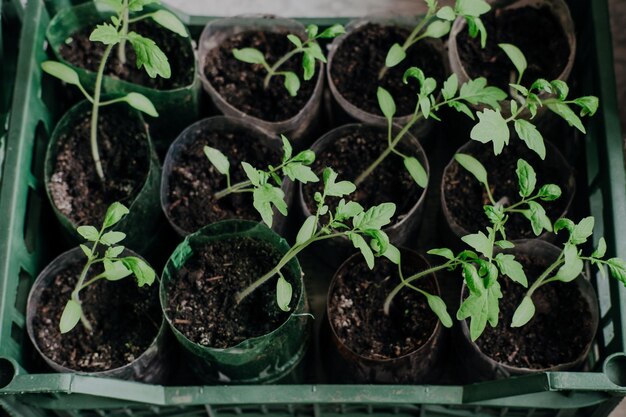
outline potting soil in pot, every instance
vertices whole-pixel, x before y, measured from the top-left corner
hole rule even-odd
[[[215,89],[229,104],[248,115],[270,122],[284,121],[297,115],[311,98],[317,79],[320,75],[317,67],[315,77],[308,81],[302,80],[302,54],[297,54],[280,66],[280,71],[291,71],[296,73],[300,79],[301,86],[296,96],[291,97],[284,85],[284,76],[273,76],[267,88],[264,87],[264,79],[267,72],[261,64],[250,64],[237,60],[233,55],[232,50],[236,48],[256,48],[264,54],[267,63],[271,66],[295,47],[287,38],[288,32],[282,33],[277,33],[250,31],[234,35],[222,42],[221,46],[213,49],[208,52],[203,70],[208,80]]]
[[[445,76],[445,70],[440,53],[432,46],[428,42],[420,41],[408,50],[406,59],[398,65],[388,70],[383,79],[379,81],[379,73],[384,66],[388,50],[395,43],[402,44],[411,32],[407,29],[393,26],[385,26],[369,23],[355,30],[343,41],[335,53],[330,74],[335,85],[342,96],[348,101],[359,108],[373,114],[382,115],[378,102],[376,93],[379,85],[389,91],[394,98],[397,108],[397,117],[412,114],[415,109],[419,87],[415,80],[410,79],[408,86],[403,83],[402,78],[406,70],[410,67],[419,67],[427,77],[434,77],[440,86]]]
[[[79,322],[75,328],[66,334],[61,334],[59,328],[60,318],[66,303],[70,298],[83,267],[83,263],[74,263],[51,280],[53,285],[42,289],[41,300],[33,320],[34,335],[41,352],[58,364],[77,371],[92,372],[104,371],[120,367],[137,359],[152,343],[156,337],[160,327],[162,318],[158,298],[158,285],[138,287],[134,276],[114,282],[102,280],[82,290],[80,296],[83,310],[93,329],[92,334]],[[91,267],[87,280],[103,271],[100,263]]]
[[[281,258],[279,252],[267,243],[245,237],[239,237],[226,240],[214,241],[194,250],[194,254],[179,270],[169,289],[168,315],[175,327],[193,342],[213,348],[225,348],[234,346],[245,340],[270,333],[286,321],[290,314],[280,310],[276,302],[276,277],[269,280],[238,304],[234,301],[236,294],[274,267]],[[294,286],[291,308],[293,309],[299,297]],[[292,277],[286,276],[287,281],[292,281]]]

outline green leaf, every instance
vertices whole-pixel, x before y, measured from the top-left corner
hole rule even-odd
[[[323,31],[323,32],[316,37],[320,38],[334,38],[345,33],[345,27],[339,24],[334,24],[328,28]]]
[[[574,228],[571,234],[570,238],[570,242],[575,245],[581,244],[587,241],[588,238],[592,235],[595,221],[594,217],[590,216],[581,220]]]
[[[94,242],[98,240],[99,234],[98,230],[94,227],[93,226],[83,225],[85,226],[80,226],[76,229],[79,234],[84,238],[89,241]]]
[[[529,296],[525,296],[520,304],[514,313],[512,320],[511,327],[515,328],[524,326],[526,324],[531,320],[535,313],[535,308],[534,304],[532,300]]]
[[[105,272],[102,274],[105,279],[109,281],[117,281],[127,277],[132,274],[132,271],[127,267],[123,261],[113,261],[106,259],[103,262]]]
[[[495,242],[495,245],[503,249],[511,249],[515,247],[515,246],[513,243],[506,240],[500,240]]]
[[[97,25],[90,35],[89,40],[93,42],[101,42],[106,45],[115,44],[121,41],[121,37],[116,28],[112,25],[108,23]]]
[[[406,53],[400,44],[396,43],[392,45],[387,54],[385,62],[385,66],[390,68],[396,66],[406,58]]]
[[[408,83],[409,78],[414,78],[418,80],[421,86],[425,82],[425,78],[424,74],[422,70],[416,67],[411,67],[407,69],[403,75],[403,82],[404,84],[408,84]]]
[[[336,182],[337,174],[332,168],[328,167],[323,170],[323,178],[325,189],[325,195],[330,196],[341,197],[345,195],[350,194],[356,190],[356,186],[352,183],[348,181],[344,181]]]
[[[294,34],[288,34],[287,36],[288,40],[298,48],[301,48],[302,46],[302,41],[299,37]]]
[[[471,294],[479,295],[483,293],[485,289],[483,282],[474,265],[468,263],[464,263],[462,267],[463,275],[467,286]]]
[[[552,87],[551,83],[544,79],[540,78],[539,78],[532,84],[530,90],[544,91],[545,92],[551,94],[553,90]]]
[[[475,120],[475,117],[471,109],[464,103],[456,101],[454,101],[454,102],[447,103],[453,108],[459,112],[466,114],[470,119]]]
[[[246,174],[246,175],[254,187],[258,187],[261,186],[261,176],[257,169],[256,169],[246,162],[242,162],[241,164],[243,169]]]
[[[454,159],[465,169],[471,173],[478,181],[486,186],[488,186],[487,172],[483,165],[475,158],[467,154],[458,153],[454,155]]]
[[[159,115],[156,109],[151,101],[145,96],[139,93],[131,92],[126,95],[123,99],[123,101],[127,102],[130,106],[136,109],[153,117],[158,117]]]
[[[533,150],[539,155],[542,160],[545,159],[546,154],[546,150],[543,137],[533,124],[525,120],[521,119],[516,119],[514,123],[515,130],[520,138],[525,142],[529,149]]]
[[[96,3],[99,8],[101,4],[102,5],[118,13],[121,11],[122,7],[122,0],[96,0]]]
[[[423,294],[425,295],[430,308],[437,316],[442,323],[445,328],[451,328],[453,323],[451,317],[447,311],[447,307],[444,301],[438,296],[430,294],[424,292]]]
[[[296,245],[300,245],[304,243],[308,240],[314,235],[316,227],[316,216],[311,215],[304,221],[297,235],[296,240]]]
[[[203,150],[206,156],[219,173],[223,175],[228,175],[230,166],[228,159],[222,152],[215,148],[208,146],[204,146]]]
[[[585,96],[574,100],[574,103],[580,107],[581,107],[581,116],[585,116],[587,115],[592,116],[596,113],[599,106],[599,101],[597,97],[593,96]]]
[[[565,100],[567,97],[569,93],[569,89],[568,84],[561,80],[552,80],[551,85],[556,93],[559,100]]]
[[[499,110],[486,109],[477,113],[479,123],[473,127],[470,133],[471,139],[484,143],[493,142],[494,153],[498,155],[501,153],[505,145],[508,145],[510,134],[506,120],[502,116]]]
[[[554,184],[546,184],[540,188],[538,194],[539,198],[543,201],[553,201],[559,198],[562,193],[561,189],[558,185]]]
[[[69,66],[55,61],[46,61],[41,64],[42,70],[47,73],[55,77],[68,84],[73,85],[80,85],[80,81],[77,72]]]
[[[565,262],[563,266],[561,266],[553,278],[563,282],[570,282],[577,278],[582,272],[584,267],[583,261],[579,258],[577,249],[575,245],[571,244],[566,244],[564,251],[565,257]]]
[[[157,75],[163,78],[170,78],[171,74],[170,66],[166,56],[156,44],[155,42],[134,32],[129,32],[127,38],[131,44],[136,54],[136,60],[137,68],[141,68],[143,66],[150,77],[154,79]]]
[[[289,305],[291,301],[293,292],[291,284],[280,274],[276,286],[276,300],[278,305],[281,310],[286,312],[290,311]]]
[[[374,259],[374,255],[370,247],[362,236],[357,233],[349,233],[348,236],[350,240],[355,248],[359,249],[367,264],[370,269],[373,269],[375,260]]]
[[[328,62],[327,61],[318,43],[314,42],[310,44],[309,48],[307,48],[307,50],[311,55],[311,56],[320,61],[324,63]]]
[[[592,253],[591,257],[593,258],[600,259],[604,257],[606,253],[607,249],[606,241],[605,241],[604,237],[601,237],[598,243],[596,250]]]
[[[580,119],[571,109],[568,105],[560,102],[550,102],[546,104],[549,109],[553,112],[558,115],[562,118],[571,126],[575,127],[584,134],[586,134],[586,131]]]
[[[235,48],[231,51],[236,59],[243,62],[253,64],[261,64],[265,63],[265,58],[263,54],[258,50],[254,48],[245,48],[239,49]]]
[[[485,49],[487,38],[487,31],[482,21],[479,17],[467,17],[468,21],[471,21],[474,28],[475,34],[471,36],[475,38],[477,34],[480,34],[480,40],[481,48]]]
[[[561,218],[556,221],[554,225],[554,232],[556,233],[561,230],[564,229],[568,230],[570,234],[573,232],[575,225],[572,221],[566,218]]]
[[[119,256],[124,250],[124,246],[113,246],[115,247],[110,247],[106,250],[105,255],[106,258],[115,258]]]
[[[298,181],[305,184],[309,182],[318,182],[319,179],[309,166],[304,165],[300,163],[290,163],[283,168],[283,172],[293,181]]]
[[[347,202],[343,199],[341,199],[336,209],[335,220],[341,221],[352,218],[358,214],[364,211],[364,209],[359,203],[352,201]]]
[[[159,10],[149,15],[153,20],[161,26],[175,33],[184,38],[188,37],[187,31],[183,23],[172,13],[168,11],[164,10]]]
[[[319,28],[317,25],[311,24],[306,27],[306,31],[309,38],[310,39],[312,39],[316,37],[318,33]]]
[[[518,283],[525,287],[528,287],[528,281],[526,276],[522,265],[517,261],[515,259],[514,255],[508,254],[499,253],[495,258],[495,260],[501,273],[507,276],[513,280],[513,281]]]
[[[513,83],[510,83],[509,86],[518,92],[525,97],[527,97],[529,94],[529,90],[525,87],[521,85]]]
[[[71,298],[66,304],[62,313],[60,320],[60,332],[63,334],[67,333],[73,329],[77,325],[80,320],[82,316],[82,309],[80,304]]]
[[[300,87],[300,81],[298,77],[295,73],[291,72],[286,72],[282,74],[284,78],[284,85],[287,90],[292,97],[296,96]]]
[[[450,31],[451,27],[451,23],[448,21],[437,20],[429,24],[422,36],[427,37],[436,38],[440,38],[447,35]]]
[[[498,45],[505,53],[509,58],[515,67],[518,72],[520,78],[521,78],[528,66],[527,61],[524,55],[521,51],[517,46],[510,44],[502,43]]]
[[[450,249],[446,248],[435,248],[437,249],[432,249],[427,252],[427,254],[444,257],[445,258],[449,260],[453,260],[454,259],[454,255],[452,251]]]
[[[108,207],[103,224],[103,228],[109,228],[113,226],[119,222],[123,217],[129,213],[129,209],[122,204],[118,202],[114,202]]]
[[[296,155],[293,159],[294,162],[300,162],[306,165],[310,165],[311,164],[315,161],[315,154],[313,151],[309,150],[304,150],[306,151],[302,151]]]
[[[88,258],[92,256],[93,254],[90,248],[89,248],[85,245],[84,244],[80,244],[79,246],[83,252]]]
[[[471,317],[470,328],[470,336],[473,342],[482,334],[488,322],[494,327],[497,326],[499,310],[499,300],[502,296],[499,283],[495,282],[493,286],[480,294],[470,294],[465,301],[461,305],[457,314],[457,319],[463,320]]]
[[[453,9],[449,6],[443,6],[436,14],[436,16],[441,19],[449,21],[454,21],[456,18],[456,14]]]
[[[491,6],[487,2],[483,0],[457,0],[455,8],[458,14],[466,16],[478,17],[486,13],[491,10]]]
[[[441,91],[442,95],[445,100],[448,100],[454,97],[457,91],[458,87],[458,76],[454,73],[449,76],[447,80],[444,82],[443,87]]]
[[[430,114],[431,102],[428,96],[424,95],[419,95],[419,103],[422,113],[423,114],[425,119],[429,119],[428,118]]]
[[[100,242],[101,243],[108,246],[116,244],[120,242],[125,239],[126,235],[125,233],[117,231],[109,231],[102,235]]]
[[[425,188],[428,183],[428,176],[424,168],[420,162],[416,158],[412,157],[407,157],[403,159],[403,161],[405,167],[413,179],[421,188]]]
[[[546,213],[544,208],[538,203],[534,201],[527,202],[529,209],[524,211],[522,214],[531,222],[531,225],[536,236],[540,236],[544,229],[549,232],[553,231],[552,224]]]
[[[387,202],[376,206],[371,207],[366,211],[354,217],[353,222],[354,227],[362,230],[366,230],[370,229],[375,230],[379,230],[390,223],[392,218],[395,213],[396,207],[394,203]]]
[[[396,112],[396,107],[395,102],[393,98],[389,92],[385,89],[381,87],[378,87],[377,92],[377,97],[379,106],[384,116],[385,116],[390,124]]]
[[[519,193],[521,197],[529,197],[534,191],[537,182],[535,170],[525,160],[520,158],[517,162],[517,168],[516,172],[518,179],[519,189],[520,189]]]
[[[382,254],[382,255],[392,262],[397,265],[400,265],[401,260],[401,256],[400,252],[394,245],[390,244],[389,244],[387,248]]]
[[[293,149],[288,139],[285,135],[281,134],[281,140],[283,144],[283,157],[282,161],[284,162],[288,161],[291,157],[293,152]]]
[[[509,95],[497,87],[487,86],[487,81],[484,77],[480,77],[473,80],[469,80],[461,86],[459,97],[471,104],[475,105],[484,104],[495,110],[499,110],[500,106],[499,102],[507,98]]]
[[[126,257],[121,260],[124,265],[131,271],[136,278],[138,286],[141,287],[145,285],[151,285],[155,282],[156,275],[155,271],[142,259],[138,257],[134,257]]]
[[[272,205],[275,206],[282,215],[287,215],[287,205],[284,200],[284,193],[280,188],[271,186],[272,185],[266,183],[261,186],[256,188],[253,192],[253,205],[261,216],[263,221],[270,227],[272,226],[272,222],[273,214]]]
[[[303,69],[303,77],[305,81],[311,80],[315,73],[315,65],[316,67],[315,59],[307,50],[303,54],[303,59],[302,63]]]
[[[626,286],[626,262],[619,258],[610,258],[607,262],[611,276],[616,279],[620,281]]]
[[[159,0],[129,0],[129,2],[128,6],[130,11],[133,12],[139,11],[143,10],[143,7],[147,5],[155,3],[159,3]]]
[[[477,233],[464,236],[460,239],[464,242],[478,252],[482,254],[488,258],[491,258],[493,254],[493,246],[491,240],[481,231]]]

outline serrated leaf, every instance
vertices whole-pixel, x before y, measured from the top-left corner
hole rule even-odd
[[[538,194],[539,198],[543,201],[553,201],[559,198],[562,193],[561,189],[558,185],[554,184],[546,184],[540,188]]]
[[[113,261],[106,259],[103,262],[104,267],[104,271],[102,275],[106,280],[111,281],[117,281],[127,277],[132,274],[131,270],[125,266],[124,262],[120,261]]]
[[[575,127],[584,134],[586,134],[586,131],[580,119],[571,109],[568,105],[560,102],[550,102],[546,104],[549,109],[553,112],[558,115],[562,118],[571,126]]]
[[[141,68],[143,66],[150,77],[154,79],[157,75],[167,79],[171,77],[171,69],[167,57],[157,45],[155,42],[134,32],[129,32],[127,38],[131,44],[136,54],[136,60],[137,68]]]
[[[68,84],[73,85],[80,85],[79,77],[77,73],[74,69],[67,65],[54,61],[46,61],[41,64],[42,70],[47,73],[55,77]]]
[[[479,182],[487,186],[488,186],[487,172],[483,165],[475,158],[473,156],[466,154],[458,153],[454,155],[454,159],[465,169],[471,173]]]
[[[572,233],[574,229],[575,225],[572,221],[566,218],[561,218],[556,221],[554,225],[554,231],[555,233],[563,229],[565,229]]]
[[[314,42],[313,43],[312,42],[307,50],[311,55],[311,56],[320,61],[324,63],[328,62],[327,61],[318,43]]]
[[[532,123],[522,119],[516,119],[514,123],[515,130],[520,138],[525,142],[529,149],[533,150],[539,155],[542,160],[545,159],[546,154],[546,150],[544,140],[541,134]]]
[[[517,261],[515,259],[514,255],[500,253],[496,256],[495,260],[501,273],[507,276],[513,280],[513,281],[518,283],[525,287],[528,287],[528,281],[526,276],[522,265]]]
[[[349,233],[348,236],[350,240],[355,248],[359,249],[367,264],[369,269],[373,269],[374,265],[374,255],[370,247],[362,236],[357,233]]]
[[[253,191],[253,205],[261,216],[263,221],[270,227],[272,226],[273,211],[271,206],[274,206],[283,215],[287,215],[287,205],[284,200],[284,193],[280,188],[271,186],[270,184],[265,183]]]
[[[345,33],[345,29],[343,25],[338,24],[334,24],[328,28],[323,31],[323,32],[316,37],[320,38],[334,38]]]
[[[90,35],[89,40],[93,42],[100,42],[106,45],[114,44],[118,43],[122,39],[116,28],[112,25],[108,23],[97,25]]]
[[[62,313],[60,320],[60,332],[63,334],[67,333],[73,329],[77,325],[80,320],[82,316],[82,309],[79,303],[72,299],[70,299],[66,304]]]
[[[616,279],[620,281],[626,286],[626,262],[619,258],[610,258],[607,262],[611,276]]]
[[[487,109],[477,113],[479,123],[473,127],[470,133],[471,139],[484,143],[492,142],[493,144],[494,153],[498,155],[501,153],[505,145],[508,145],[510,136],[509,129],[507,123],[498,110]]]
[[[464,242],[478,252],[482,254],[487,258],[491,258],[493,254],[493,248],[491,240],[481,231],[477,233],[464,236],[460,239]]]
[[[255,64],[261,64],[265,62],[265,58],[262,52],[254,48],[244,48],[240,49],[234,48],[232,51],[234,57],[238,60],[246,63]]]
[[[588,238],[592,235],[595,221],[594,217],[590,216],[585,218],[584,218],[574,227],[570,237],[570,242],[576,245],[586,242]]]
[[[83,225],[85,226],[80,226],[76,229],[79,234],[84,238],[89,241],[94,242],[98,240],[99,234],[98,230],[94,227],[93,226]]]
[[[504,240],[500,240],[495,242],[495,245],[503,249],[511,249],[515,247],[515,245],[511,242]]]
[[[298,181],[304,184],[311,182],[318,182],[319,179],[309,166],[304,165],[300,163],[290,163],[283,168],[283,172],[293,181]]]
[[[311,80],[315,73],[315,65],[316,67],[315,58],[306,50],[303,54],[303,59],[302,63],[303,69],[303,77],[305,81]]]
[[[507,98],[508,94],[496,87],[491,86],[487,86],[487,81],[483,76],[469,81],[468,81],[461,86],[459,97],[469,103],[475,105],[484,104],[495,110],[501,109],[499,102]]]
[[[529,296],[525,296],[522,301],[518,307],[515,311],[512,320],[511,327],[515,328],[524,326],[526,324],[531,320],[535,313],[535,308],[534,304],[532,300]]]
[[[289,305],[291,301],[293,292],[291,284],[280,274],[276,286],[276,298],[278,306],[281,310],[286,312],[290,311]]]
[[[585,96],[574,100],[574,103],[580,107],[581,107],[581,116],[585,116],[587,115],[592,116],[596,113],[599,106],[599,101],[597,97],[593,96]]]
[[[138,257],[134,257],[126,257],[121,260],[125,267],[129,269],[136,278],[138,286],[141,287],[145,285],[151,285],[155,282],[156,275],[155,271],[142,259]]]
[[[445,100],[448,100],[454,97],[457,91],[458,87],[458,76],[454,73],[449,76],[447,80],[444,82],[443,87],[441,91],[442,95]]]
[[[341,199],[336,209],[335,216],[334,216],[336,220],[341,221],[352,218],[358,214],[364,211],[364,209],[359,203],[352,201],[347,202],[343,199]]]
[[[520,49],[516,46],[511,44],[502,43],[498,45],[505,53],[511,61],[515,67],[521,78],[528,66],[527,61],[524,55]]]
[[[385,61],[385,66],[390,68],[396,66],[406,58],[406,53],[400,44],[396,43],[391,46],[391,47],[388,51]]]
[[[229,173],[230,165],[228,159],[222,152],[215,148],[208,146],[204,146],[203,150],[205,155],[218,172],[223,175],[227,175]]]
[[[555,91],[557,95],[557,97],[561,100],[565,100],[567,97],[569,93],[569,89],[568,84],[561,80],[552,80],[551,85]]]
[[[156,109],[151,101],[145,96],[139,93],[131,92],[126,95],[123,99],[124,101],[134,108],[153,117],[158,117],[159,115]]]
[[[402,159],[405,167],[413,179],[421,188],[425,188],[428,183],[428,176],[425,169],[422,165],[416,158],[412,157],[407,157]]]
[[[362,230],[366,230],[370,229],[375,230],[379,230],[390,223],[392,218],[395,213],[396,207],[394,203],[387,202],[370,208],[368,210],[353,218],[353,223],[354,227]]]
[[[517,167],[516,172],[518,179],[519,189],[520,189],[519,193],[521,197],[529,197],[533,193],[536,186],[537,179],[535,170],[525,160],[520,158],[517,162]]]
[[[164,10],[159,10],[149,15],[153,20],[161,26],[175,33],[184,38],[188,37],[187,31],[183,23],[172,13],[168,11]]]
[[[342,197],[346,195],[350,194],[356,190],[356,186],[352,183],[348,181],[335,182],[337,177],[337,173],[330,168],[327,167],[323,172],[323,176],[325,189],[325,194],[328,196]]]
[[[114,246],[116,247],[111,247],[106,250],[105,255],[106,258],[117,258],[124,250],[124,246]]]
[[[314,235],[316,228],[316,216],[308,216],[303,223],[297,235],[296,240],[296,245],[300,245],[307,241]]]
[[[544,208],[538,203],[534,201],[527,202],[529,209],[524,211],[522,214],[531,222],[532,229],[536,236],[540,236],[544,229],[549,232],[553,231],[552,224],[546,213]]]
[[[536,90],[545,92],[550,94],[553,90],[551,83],[544,79],[540,78],[539,79],[538,79],[532,84],[530,90]]]
[[[117,231],[110,231],[103,234],[100,240],[100,244],[101,243],[108,246],[116,244],[120,242],[125,239],[126,235],[125,233]]]
[[[604,237],[601,237],[598,243],[596,250],[592,253],[591,257],[593,258],[600,259],[604,257],[606,253],[607,249],[606,241],[605,241]]]
[[[424,293],[430,308],[437,316],[443,325],[447,328],[451,328],[453,323],[451,317],[447,311],[447,307],[445,303],[441,297],[435,295]]]

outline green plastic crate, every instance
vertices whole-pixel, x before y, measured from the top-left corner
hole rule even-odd
[[[253,416],[356,416],[365,414],[432,417],[475,416],[549,417],[606,417],[626,394],[626,290],[614,280],[592,278],[599,294],[601,321],[596,344],[589,359],[593,372],[555,372],[461,386],[453,385],[379,386],[354,385],[186,386],[160,386],[67,374],[29,374],[23,369],[28,367],[24,312],[26,296],[33,281],[53,252],[50,233],[55,231],[42,183],[43,154],[46,141],[59,115],[53,85],[44,85],[39,63],[47,57],[44,50],[45,32],[50,16],[41,0],[30,0],[25,13],[25,25],[21,38],[16,92],[10,121],[3,184],[0,190],[0,368],[0,405],[11,416],[220,416],[238,415]],[[614,255],[626,257],[626,184],[615,91],[606,0],[571,1],[579,37],[578,90],[599,95],[602,105],[600,111],[590,122],[584,144],[585,156],[578,167],[587,183],[579,185],[579,193],[586,193],[584,208],[596,217],[598,237],[604,235]],[[208,17],[180,15],[197,34]],[[58,5],[68,5],[70,0],[58,0]],[[318,24],[334,23],[325,19]]]

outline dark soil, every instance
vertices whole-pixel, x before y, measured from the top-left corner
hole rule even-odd
[[[126,64],[121,64],[118,58],[118,48],[114,47],[109,57],[104,74],[136,84],[160,90],[167,90],[185,87],[193,83],[194,77],[194,54],[188,40],[160,26],[149,19],[144,21],[130,24],[129,31],[133,31],[145,37],[152,39],[168,58],[171,69],[171,78],[165,79],[160,77],[150,78],[144,68],[138,69],[136,63],[136,55],[129,42],[126,43]],[[60,54],[67,61],[74,65],[97,73],[106,46],[102,43],[88,41],[94,27],[90,26],[72,35],[60,48]]]
[[[576,284],[555,282],[541,287],[532,295],[536,310],[535,315],[528,324],[520,328],[511,328],[510,324],[514,313],[528,290],[509,279],[502,279],[501,282],[503,297],[500,301],[499,323],[496,328],[488,326],[476,343],[482,352],[499,362],[512,366],[536,369],[546,368],[574,361],[582,354],[589,341],[594,337],[590,310],[588,304],[578,290]],[[550,265],[543,259],[517,256],[517,260],[523,264],[530,284]]]
[[[51,195],[56,207],[76,225],[100,225],[109,205],[116,201],[128,204],[139,192],[146,181],[150,163],[149,150],[145,125],[127,110],[117,106],[111,106],[100,109],[98,127],[98,141],[101,160],[105,177],[104,184],[97,175],[91,152],[90,137],[91,109],[85,112],[72,127],[60,136],[57,145],[58,152],[53,162],[54,166],[49,185]]]
[[[436,327],[437,319],[430,309],[425,297],[413,290],[404,289],[395,297],[388,317],[383,313],[383,304],[388,294],[400,281],[396,265],[384,258],[378,258],[374,270],[370,271],[362,258],[357,257],[339,272],[330,298],[329,314],[331,323],[337,336],[351,351],[368,358],[380,360],[400,357],[416,350],[427,342]],[[402,258],[412,260],[409,265],[403,265],[403,273],[406,278],[426,268],[426,264],[414,258]],[[432,278],[419,280],[418,287],[432,294],[437,294]]]
[[[528,68],[524,74],[523,84],[528,85],[540,77],[549,80],[556,80],[566,66],[570,50],[566,36],[556,17],[552,13],[548,7],[537,8],[531,7],[526,7],[511,10],[495,9],[481,17],[488,33],[486,47],[482,49],[480,43],[480,37],[472,38],[466,29],[459,33],[457,41],[460,57],[470,78],[486,77],[490,85],[494,85],[506,91],[510,82],[515,82],[517,74],[513,65],[504,52],[497,45],[501,43],[509,43],[517,46],[524,54],[528,62]]]
[[[304,81],[302,77],[302,53],[293,57],[280,67],[280,71],[291,71],[296,73],[300,79],[301,85],[296,97],[291,97],[284,86],[284,78],[280,76],[273,76],[267,89],[263,85],[264,79],[267,73],[261,64],[248,64],[235,59],[231,51],[235,48],[243,48],[248,47],[255,48],[264,53],[266,61],[270,66],[295,47],[286,37],[288,33],[278,33],[247,31],[235,35],[225,40],[220,46],[213,49],[208,52],[203,70],[208,80],[215,90],[232,106],[247,114],[269,122],[283,121],[295,116],[300,112],[312,96],[319,73],[319,64],[316,68],[316,74],[310,81]]]
[[[379,81],[379,72],[383,68],[388,51],[394,43],[402,44],[411,32],[403,28],[392,26],[384,26],[369,23],[352,32],[341,44],[335,53],[330,71],[330,75],[339,92],[346,100],[364,111],[382,116],[376,94],[378,86],[383,87],[389,91],[395,100],[397,108],[397,116],[404,116],[413,113],[417,102],[418,83],[411,78],[408,86],[403,83],[402,78],[405,71],[410,67],[417,67],[423,70],[426,76],[435,78],[440,86],[445,78],[445,69],[440,52],[432,46],[429,42],[421,41],[409,48],[406,59],[397,66],[389,69],[383,79]]]
[[[545,184],[552,183],[561,187],[562,193],[560,198],[551,202],[540,201],[551,221],[555,221],[563,215],[567,207],[569,190],[565,179],[570,174],[562,171],[562,167],[556,167],[544,162],[520,140],[513,136],[510,143],[499,156],[494,156],[491,145],[482,146],[472,153],[488,170],[488,179],[494,199],[503,202],[507,206],[520,200],[518,179],[516,173],[518,159],[523,158],[535,169],[537,176],[537,185],[535,191]],[[484,205],[491,204],[484,186],[470,173],[455,162],[444,175],[444,194],[450,215],[455,219],[457,223],[470,233],[475,233],[491,225],[483,210]],[[509,240],[535,237],[530,221],[520,213],[510,213],[507,225],[507,233]]]
[[[345,199],[358,202],[366,208],[386,202],[394,202],[397,207],[392,224],[404,217],[416,203],[419,199],[423,191],[414,181],[404,167],[403,162],[399,156],[391,154],[375,169],[357,189],[357,191]],[[354,181],[387,147],[387,134],[359,130],[335,141],[322,151],[316,152],[316,159],[313,165],[313,170],[321,177],[321,173],[325,167],[332,167],[338,174],[338,180],[345,180]],[[313,197],[315,193],[323,191],[323,182],[303,184],[303,194],[305,202],[311,213],[316,212],[316,203]],[[333,212],[339,202],[338,198],[328,198],[326,202]],[[416,153],[401,144],[398,149],[406,154],[412,154]]]
[[[280,326],[290,315],[278,309],[275,296],[276,278],[271,279],[257,289],[239,304],[235,303],[235,295],[275,266],[281,258],[277,250],[267,243],[244,237],[211,242],[194,250],[195,255],[180,269],[170,285],[167,313],[178,330],[195,343],[215,348],[225,348],[234,346],[247,339],[268,334]],[[293,309],[299,297],[294,277],[286,275],[285,278],[292,283],[294,291],[291,307]]]
[[[82,263],[73,263],[53,279],[50,286],[43,290],[33,323],[34,334],[38,346],[45,355],[56,363],[76,371],[92,372],[105,371],[123,366],[138,358],[150,345],[154,340],[161,324],[161,314],[158,298],[158,282],[150,286],[138,287],[135,278],[131,277],[115,282],[101,280],[81,291],[80,296],[84,312],[93,328],[93,333],[89,333],[80,322],[72,331],[62,335],[59,329],[60,318],[65,304],[69,299],[83,267]],[[103,271],[98,264],[90,269],[88,279]]]
[[[252,195],[248,193],[235,193],[216,201],[213,194],[227,187],[226,177],[218,172],[209,161],[203,151],[204,146],[208,145],[217,149],[229,157],[230,165],[231,185],[248,179],[240,163],[245,161],[256,167],[266,167],[270,164],[276,165],[280,163],[280,155],[262,144],[259,138],[248,132],[207,132],[199,130],[193,133],[196,139],[188,142],[178,155],[169,177],[169,190],[167,211],[176,224],[185,231],[192,232],[208,224],[221,220],[237,218],[237,219],[260,220],[260,216],[252,204]]]

